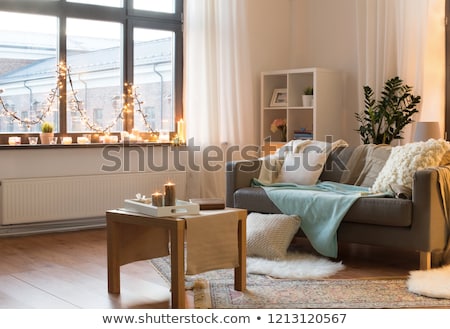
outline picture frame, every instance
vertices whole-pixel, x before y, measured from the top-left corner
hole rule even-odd
[[[287,105],[287,89],[285,88],[276,88],[278,89],[274,89],[271,100],[270,105],[272,107],[288,106]]]

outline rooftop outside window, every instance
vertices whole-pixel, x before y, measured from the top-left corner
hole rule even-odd
[[[182,118],[182,0],[155,1],[151,0],[51,0],[52,5],[39,5],[50,1],[39,0],[24,7],[20,2],[0,2],[0,98],[0,144],[6,144],[9,136],[20,134],[29,135],[39,133],[42,120],[53,123],[56,134],[67,135],[94,132],[119,132],[124,130],[157,131],[161,130],[176,131],[175,121]],[[66,67],[70,75],[58,74],[61,67]],[[126,94],[130,84],[135,92],[132,96]]]

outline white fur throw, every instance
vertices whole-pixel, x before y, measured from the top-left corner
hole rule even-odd
[[[417,142],[391,148],[393,149],[383,168],[372,186],[371,191],[376,193],[390,191],[390,184],[397,184],[412,188],[413,177],[416,171],[426,168],[439,166],[442,158],[446,152],[450,149],[448,143],[442,139],[439,140],[431,139],[425,142]]]

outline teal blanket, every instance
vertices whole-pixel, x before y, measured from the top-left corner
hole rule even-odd
[[[307,186],[283,183],[279,184],[263,185],[256,180],[253,184],[263,187],[271,201],[285,214],[298,215],[301,219],[301,228],[314,248],[324,256],[337,258],[337,230],[343,218],[354,202],[361,197],[372,196],[383,196],[386,194],[369,194],[369,188],[332,182],[321,182],[313,186]]]

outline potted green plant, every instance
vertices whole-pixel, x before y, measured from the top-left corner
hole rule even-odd
[[[53,125],[49,122],[43,122],[41,126],[41,132],[40,136],[41,144],[50,144],[50,142],[54,136],[53,129]]]
[[[309,86],[304,89],[302,97],[303,105],[305,107],[312,107],[313,105],[313,88],[310,86]]]
[[[413,122],[412,117],[418,111],[417,107],[421,100],[421,96],[416,96],[412,94],[412,88],[402,82],[404,81],[397,76],[386,81],[379,100],[375,100],[372,88],[368,86],[364,86],[365,110],[360,113],[355,113],[355,117],[361,126],[357,129],[364,144],[389,144],[395,139],[403,139],[401,135],[405,126]]]

